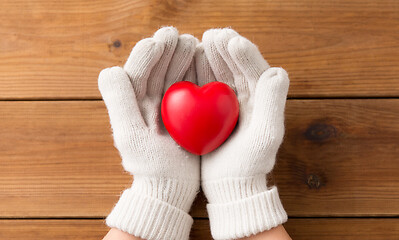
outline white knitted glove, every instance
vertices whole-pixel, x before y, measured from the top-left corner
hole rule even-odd
[[[184,150],[175,143],[164,128],[160,114],[160,103],[165,90],[172,84],[183,79],[193,59],[197,41],[192,35],[178,35],[176,28],[166,27],[157,31],[152,38],[142,40],[136,44],[123,68],[115,67],[104,69],[99,76],[99,88],[108,109],[115,145],[120,153],[124,169],[134,175],[134,180],[131,188],[124,191],[118,202],[106,220],[107,225],[145,239],[188,239],[191,226],[193,221],[188,212],[199,189],[200,173],[200,166],[199,157],[193,155]],[[185,80],[192,80],[190,70]]]
[[[280,201],[276,186],[268,189],[266,182],[266,174],[270,172],[274,165],[278,149],[283,140],[284,130],[284,111],[289,82],[287,73],[281,68],[270,68],[255,45],[231,29],[212,29],[204,33],[203,44],[204,52],[198,47],[195,55],[199,80],[200,85],[215,80],[226,83],[235,90],[240,104],[240,112],[238,124],[232,134],[223,145],[214,151],[202,157],[201,175],[202,179],[202,187],[209,202],[207,206],[212,234],[215,239],[235,239],[259,233],[277,226],[283,223],[288,219]]]

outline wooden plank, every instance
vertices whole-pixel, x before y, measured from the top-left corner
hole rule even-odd
[[[291,219],[284,225],[287,231],[294,240],[317,240],[321,239],[326,240],[352,240],[356,239],[367,240],[396,240],[399,233],[399,219],[337,219],[319,219]],[[103,220],[50,220],[44,219],[42,220],[0,220],[0,238],[3,239],[13,240],[26,239],[28,235],[30,240],[54,239],[55,240],[60,239],[65,240],[74,239],[100,240],[109,229],[104,225]],[[194,222],[191,234],[190,239],[202,239],[200,240],[212,239],[210,233],[209,224],[207,219],[198,219]]]
[[[397,215],[399,211],[399,194],[397,190],[399,186],[399,100],[378,100],[315,100],[289,101],[286,111],[286,132],[284,144],[280,150],[274,176],[286,208],[291,216],[340,216],[363,215]]]
[[[290,216],[397,216],[399,212],[399,177],[397,173],[399,165],[399,99],[359,100],[352,100],[288,100],[286,114],[286,135],[284,143],[279,154],[277,166],[272,179],[279,187],[283,203]],[[122,190],[130,185],[131,177],[123,171],[117,151],[113,147],[106,109],[101,101],[2,101],[0,105],[0,187],[0,217],[102,217],[108,214]],[[199,197],[192,209],[192,215],[199,217],[206,217],[204,197]]]
[[[316,219],[291,219],[284,225],[287,231],[294,240],[318,240],[322,239],[325,240],[394,240],[398,239],[399,233],[399,219],[363,219],[365,218],[353,219],[350,218],[346,219],[339,218],[335,219]]]
[[[347,0],[322,1],[314,0],[299,1],[227,0],[176,1],[142,0],[58,1],[40,0],[36,1],[16,0],[3,0],[0,4],[0,92],[0,99],[100,99],[97,87],[97,77],[100,70],[106,67],[123,64],[131,49],[137,41],[152,34],[161,25],[174,25],[183,33],[191,33],[200,38],[203,32],[209,28],[230,26],[257,44],[271,65],[285,67],[290,74],[291,80],[290,97],[376,96],[399,96],[399,44],[399,2],[395,0],[367,0],[363,1]]]
[[[120,162],[118,153],[113,147],[108,118],[103,102],[78,101],[74,102],[54,101],[56,102],[0,102],[1,129],[0,160],[1,164],[0,173],[0,216],[103,216],[110,211],[120,192],[129,186],[132,180],[129,174],[124,174]]]
[[[0,239],[15,240],[29,239],[32,240],[43,240],[47,239],[58,240],[74,240],[78,239],[95,240],[99,240],[103,238],[108,231],[108,227],[103,222],[103,220],[66,220],[62,219],[58,220],[54,219],[50,220],[42,219],[44,220],[0,220]]]
[[[105,224],[103,220],[93,219],[89,220],[85,219],[46,219],[24,220],[19,219],[17,220],[0,220],[0,239],[15,240],[23,239],[38,240],[48,239],[57,240],[74,240],[78,239],[95,240],[100,240],[105,236],[109,229]],[[208,220],[195,220],[191,234],[190,239],[212,239],[210,233]]]

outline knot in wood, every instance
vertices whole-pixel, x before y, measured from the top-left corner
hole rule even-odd
[[[120,40],[115,40],[113,43],[113,45],[115,48],[119,48],[122,44],[121,44]]]
[[[320,188],[321,184],[320,178],[317,175],[311,174],[310,173],[307,177],[307,184],[312,190],[312,188],[316,189]]]
[[[309,126],[305,133],[305,137],[311,141],[320,142],[324,141],[332,137],[335,137],[336,135],[336,129],[334,126],[322,123],[317,123],[310,126]]]

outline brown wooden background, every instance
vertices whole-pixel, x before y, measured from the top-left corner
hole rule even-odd
[[[137,41],[152,34],[161,25],[174,25],[183,33],[190,33],[199,38],[207,28],[230,26],[257,44],[265,57],[272,66],[282,66],[290,73],[291,84],[286,113],[287,134],[279,154],[277,166],[270,179],[279,187],[283,203],[290,217],[285,227],[295,240],[343,239],[399,240],[399,0],[336,0],[330,1],[308,0],[167,0],[98,0],[92,1],[70,0],[61,1],[39,0],[0,0],[0,239],[101,239],[107,230],[103,222],[122,190],[130,185],[131,177],[123,171],[117,151],[113,147],[107,113],[97,88],[97,77],[100,70],[106,67],[123,64],[131,49]],[[191,239],[210,239],[204,196],[200,196],[193,207],[192,214],[196,218]]]

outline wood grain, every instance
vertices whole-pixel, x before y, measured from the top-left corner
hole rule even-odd
[[[397,215],[399,208],[399,174],[399,100],[362,100],[307,100],[289,101],[286,111],[286,131],[285,140],[280,150],[275,173],[275,182],[279,188],[283,202],[291,215],[298,216],[316,216]]]
[[[316,218],[314,219],[289,219],[287,223],[284,225],[287,231],[293,239],[298,240],[344,240],[394,240],[398,239],[399,233],[399,219],[370,219],[366,218],[352,219],[351,218],[345,219],[341,218],[321,219]]]
[[[394,99],[365,100],[288,100],[286,114],[286,137],[278,158],[276,169],[271,180],[278,185],[283,203],[290,216],[397,216],[399,212],[399,176],[397,172],[399,167],[399,100]],[[101,101],[1,101],[0,106],[0,198],[0,217],[102,217],[107,215],[118,198],[120,192],[131,184],[131,176],[123,172],[118,154],[113,147],[106,109]],[[204,197],[199,197],[193,207],[192,214],[198,217],[206,217]]]
[[[340,218],[324,219],[319,219],[291,219],[284,225],[287,231],[293,239],[298,240],[376,240],[396,240],[399,233],[399,219],[344,219]],[[77,239],[96,240],[102,239],[108,230],[102,220],[50,220],[45,219],[41,220],[0,220],[0,239],[14,240],[21,239],[25,239],[29,236],[29,240],[41,240],[46,239],[61,240],[73,240]],[[204,219],[198,219],[194,221],[190,239],[206,240],[211,238],[208,220]]]
[[[15,240],[25,239],[36,240],[44,240],[48,239],[57,240],[75,240],[79,239],[94,240],[99,240],[103,238],[108,231],[108,227],[103,222],[103,220],[67,220],[63,219],[58,220],[54,219],[50,220],[43,219],[45,220],[0,220],[0,239]]]
[[[349,0],[320,1],[316,0],[295,1],[231,0],[214,1],[210,0],[171,0],[167,1],[155,0],[113,0],[83,1],[79,0],[57,1],[40,0],[36,1],[16,0],[2,0],[0,7],[0,99],[100,99],[97,87],[97,77],[100,70],[106,67],[123,64],[131,49],[138,40],[149,36],[159,27],[165,25],[174,25],[183,33],[191,33],[200,39],[203,32],[210,28],[231,26],[258,45],[265,58],[274,66],[282,66],[288,70],[291,80],[290,97],[294,97],[399,96],[399,20],[399,2],[395,0],[367,0],[363,1]]]

